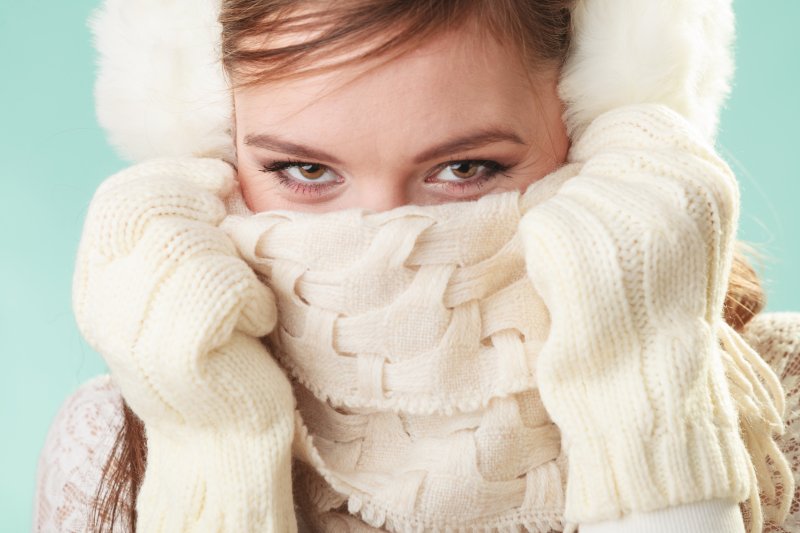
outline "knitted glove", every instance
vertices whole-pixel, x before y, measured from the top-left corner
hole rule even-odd
[[[294,399],[288,380],[260,341],[277,323],[274,296],[239,256],[228,236],[217,226],[226,215],[223,199],[235,186],[234,171],[229,164],[213,159],[180,158],[154,160],[135,165],[107,179],[98,189],[90,204],[78,252],[73,284],[73,309],[81,332],[92,347],[102,354],[127,403],[144,422],[147,439],[147,466],[137,503],[139,531],[274,531],[282,533],[296,531],[290,476],[290,451],[294,425]]]
[[[565,518],[572,524],[608,520],[633,511],[647,511],[714,498],[742,500],[752,493],[753,470],[739,430],[736,409],[727,382],[717,335],[731,262],[739,202],[737,183],[730,169],[680,115],[663,106],[647,104],[621,107],[599,116],[571,149],[570,160],[584,163],[580,174],[564,183],[556,195],[527,212],[520,224],[529,275],[551,314],[551,331],[537,362],[537,377],[544,405],[560,429],[568,466]]]

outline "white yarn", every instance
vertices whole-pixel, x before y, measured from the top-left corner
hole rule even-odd
[[[276,293],[278,325],[271,337],[274,355],[293,378],[300,416],[294,445],[296,457],[306,465],[296,479],[299,502],[314,522],[335,513],[343,502],[369,526],[400,532],[427,531],[544,531],[717,498],[751,502],[751,533],[759,530],[763,520],[758,491],[775,494],[770,460],[785,491],[774,516],[785,517],[793,490],[791,470],[772,438],[782,432],[783,390],[772,369],[721,321],[740,199],[733,174],[685,120],[665,106],[639,105],[619,107],[598,117],[573,148],[574,161],[518,193],[489,194],[474,202],[423,206],[409,205],[382,212],[355,209],[318,214],[284,211],[249,212],[240,195],[230,197],[223,225],[243,257]]]

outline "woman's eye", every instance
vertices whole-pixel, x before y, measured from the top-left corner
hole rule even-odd
[[[300,163],[284,168],[288,175],[301,181],[318,182],[326,182],[331,181],[331,178],[336,179],[336,176],[326,167],[320,164],[306,163]],[[323,179],[326,175],[330,175],[327,179]]]
[[[464,180],[472,178],[478,173],[478,170],[483,166],[474,161],[462,161],[460,162],[454,162],[449,164],[447,168],[451,176],[453,176],[459,180]],[[448,173],[443,173],[444,177],[446,178]]]
[[[336,186],[343,180],[329,168],[321,164],[298,161],[275,161],[262,167],[261,171],[270,175],[277,181],[279,185],[296,193],[306,195],[319,195]]]
[[[322,164],[299,161],[277,161],[264,165],[261,171],[270,175],[282,186],[296,193],[305,194],[321,195],[343,183],[344,179],[328,167]],[[481,189],[485,184],[510,168],[493,160],[458,160],[448,162],[438,166],[436,171],[425,178],[425,182],[439,187],[447,192],[460,194]]]
[[[486,160],[465,160],[461,161],[452,161],[441,166],[439,171],[431,177],[437,181],[452,184],[467,184],[475,182],[484,182],[493,178],[498,174],[503,172],[509,168],[494,161]]]

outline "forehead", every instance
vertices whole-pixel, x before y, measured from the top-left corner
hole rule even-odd
[[[447,135],[455,128],[483,127],[488,122],[524,127],[521,123],[534,112],[537,82],[533,82],[516,49],[492,39],[482,32],[465,28],[444,33],[395,58],[350,63],[331,71],[234,91],[238,138],[254,133],[271,132],[310,142],[318,139],[407,141],[422,137]]]

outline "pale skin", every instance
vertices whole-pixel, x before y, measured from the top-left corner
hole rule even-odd
[[[475,199],[488,193],[521,190],[563,165],[570,144],[561,116],[564,108],[556,92],[558,69],[539,70],[532,79],[515,50],[476,32],[463,31],[444,34],[385,64],[350,64],[324,74],[313,74],[283,83],[265,83],[253,88],[234,91],[237,173],[244,199],[254,212],[279,209],[321,212],[357,207],[381,211],[409,204],[423,205]]]

